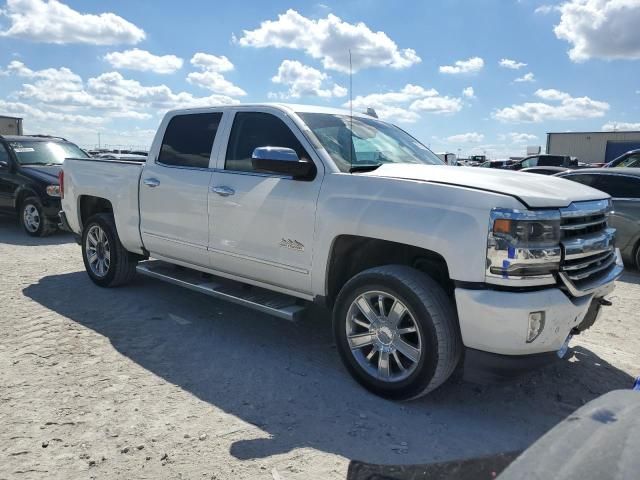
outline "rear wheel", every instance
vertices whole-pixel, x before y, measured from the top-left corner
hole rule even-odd
[[[443,383],[453,372],[460,358],[462,346],[457,327],[455,310],[442,288],[430,277],[412,268],[398,265],[370,269],[355,276],[343,288],[338,297],[334,311],[334,334],[339,352],[346,367],[356,380],[372,392],[387,398],[401,400],[416,398],[433,390]]]
[[[639,242],[635,249],[634,264],[635,268],[640,271],[640,242]]]
[[[113,287],[128,283],[135,275],[137,260],[137,256],[127,251],[120,242],[112,214],[97,214],[89,219],[83,229],[82,242],[83,259],[87,273],[93,282],[102,287]]]
[[[20,220],[24,230],[29,236],[42,237],[47,236],[55,232],[57,228],[56,224],[47,219],[44,214],[44,209],[38,197],[27,197],[22,203],[20,209]]]

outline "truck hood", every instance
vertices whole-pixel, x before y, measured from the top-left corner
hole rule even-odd
[[[48,166],[42,165],[39,166],[35,165],[31,165],[27,166],[22,166],[21,168],[22,172],[31,178],[57,185],[58,183],[58,175],[61,169],[62,169],[62,165],[52,165]]]
[[[571,202],[594,200],[609,198],[608,194],[575,182],[551,176],[477,167],[465,167],[438,165],[385,164],[374,170],[363,175],[421,181],[432,183],[445,184],[498,193],[514,197],[530,208],[567,207]]]

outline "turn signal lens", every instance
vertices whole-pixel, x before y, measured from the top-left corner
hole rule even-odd
[[[494,233],[498,233],[509,234],[511,231],[511,220],[507,219],[495,219],[493,229]]]

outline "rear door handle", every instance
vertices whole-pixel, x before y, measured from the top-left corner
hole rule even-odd
[[[154,178],[147,178],[143,180],[143,183],[147,186],[151,187],[152,188],[156,187],[160,185],[160,181]]]
[[[235,194],[235,192],[232,188],[225,186],[215,186],[210,188],[212,192],[224,197],[230,196]]]

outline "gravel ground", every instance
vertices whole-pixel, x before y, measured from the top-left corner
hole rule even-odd
[[[479,386],[453,380],[426,398],[402,405],[377,398],[358,387],[343,370],[332,342],[329,322],[318,313],[295,325],[147,278],[139,278],[131,285],[111,291],[94,286],[85,274],[79,248],[68,235],[61,234],[35,240],[20,232],[13,219],[0,217],[0,478],[167,478],[344,479],[352,461],[397,465],[420,464],[524,449],[580,405],[612,389],[629,388],[640,373],[640,275],[627,272],[610,298],[614,303],[591,330],[573,340],[570,359],[504,386]]]

